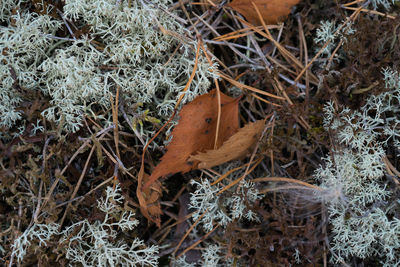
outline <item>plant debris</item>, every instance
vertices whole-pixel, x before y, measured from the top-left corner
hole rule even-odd
[[[400,2],[388,0],[341,0],[335,1],[307,0],[150,1],[118,0],[1,0],[0,12],[0,266],[129,266],[398,266],[400,261],[400,129]]]

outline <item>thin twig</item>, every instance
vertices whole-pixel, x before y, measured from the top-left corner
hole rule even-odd
[[[69,25],[64,17],[63,13],[58,9],[56,9],[56,13],[57,12],[64,22],[64,23],[66,26],[69,32],[75,41],[77,40],[75,35]]]
[[[79,189],[85,175],[88,168],[89,163],[95,150],[95,145],[93,145],[91,149],[88,157],[86,161],[83,169],[78,181],[72,194],[70,198],[70,201],[75,198],[76,195]],[[72,203],[68,203],[68,204],[61,219],[59,223],[60,230],[66,217],[72,205]]]

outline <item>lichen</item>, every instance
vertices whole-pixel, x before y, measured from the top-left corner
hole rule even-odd
[[[89,0],[66,0],[62,10],[57,10],[60,18],[43,14],[39,15],[19,7],[14,10],[15,15],[4,15],[2,19],[7,19],[9,26],[0,28],[0,45],[3,49],[0,55],[1,66],[0,111],[5,115],[0,118],[0,127],[11,128],[25,118],[18,108],[26,100],[26,95],[19,93],[16,85],[28,90],[39,92],[43,95],[49,97],[49,106],[41,112],[44,118],[59,125],[66,133],[75,132],[81,128],[83,118],[95,113],[100,114],[106,122],[111,123],[110,96],[114,97],[118,87],[120,98],[129,119],[144,110],[149,110],[149,115],[163,121],[171,114],[178,98],[186,84],[193,70],[197,42],[190,35],[172,13],[166,12],[169,1],[161,0],[153,4],[141,1]],[[182,103],[192,100],[195,96],[205,93],[210,85],[209,78],[215,77],[212,70],[215,66],[211,66],[201,53],[194,81],[184,97]],[[140,128],[145,140],[150,133],[151,125],[145,125]],[[10,14],[14,5],[10,4],[3,8],[3,14]],[[56,31],[68,26],[67,36],[59,36],[61,31]],[[16,73],[16,80],[10,72],[11,66]],[[143,109],[130,109],[142,103]]]
[[[397,266],[400,262],[400,220],[393,212],[394,206],[398,207],[400,203],[395,202],[391,206],[389,197],[393,194],[386,181],[386,170],[384,160],[386,148],[392,144],[400,151],[398,139],[400,135],[398,124],[400,97],[400,78],[398,72],[391,69],[384,69],[383,73],[386,86],[388,91],[376,96],[370,96],[366,104],[357,112],[345,107],[337,113],[332,102],[325,107],[324,127],[331,133],[334,146],[329,156],[325,160],[325,165],[317,170],[315,176],[321,183],[321,187],[327,189],[340,190],[340,198],[327,199],[330,222],[333,234],[332,247],[334,254],[333,260],[339,262],[354,257],[365,258],[373,256],[379,256],[383,266]]]
[[[62,247],[66,247],[66,252],[65,256],[71,265],[90,266],[157,266],[159,257],[155,254],[159,251],[157,246],[146,246],[143,241],[137,238],[132,239],[128,242],[122,238],[117,237],[118,233],[126,232],[134,229],[139,223],[134,217],[134,213],[127,211],[123,211],[119,206],[123,200],[120,186],[116,185],[115,189],[108,187],[106,191],[106,196],[98,201],[98,207],[105,215],[104,219],[100,221],[90,222],[86,219],[77,222],[71,225],[64,230],[60,231],[60,225],[55,223],[45,224],[34,224],[23,232],[14,242],[12,246],[12,257],[15,257],[19,263],[23,262],[27,250],[35,243],[37,247],[45,248],[50,246],[53,237],[53,246],[56,241],[56,245]]]

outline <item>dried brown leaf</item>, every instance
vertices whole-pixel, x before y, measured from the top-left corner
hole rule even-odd
[[[301,0],[233,0],[228,6],[232,8],[236,11],[243,15],[248,21],[254,25],[261,25],[261,22],[257,13],[252,3],[256,5],[262,16],[266,24],[275,24],[280,21],[284,18],[290,13],[292,6],[298,4]]]
[[[242,128],[235,134],[228,139],[221,147],[215,150],[209,150],[203,153],[203,152],[198,153],[190,157],[189,161],[200,161],[198,168],[210,168],[222,164],[226,162],[246,156],[249,153],[251,153],[251,149],[257,141],[264,127],[265,122],[264,120],[260,120],[253,123],[249,123]]]
[[[141,214],[147,218],[150,221],[154,222],[159,228],[161,225],[161,219],[160,217],[162,213],[160,202],[160,198],[162,194],[161,185],[158,180],[156,181],[148,187],[144,189],[138,185],[137,190],[137,196],[139,201]],[[149,175],[145,173],[141,173],[138,177],[138,181],[139,185],[144,184],[149,180]]]
[[[158,179],[167,175],[179,172],[187,172],[197,168],[198,162],[194,161],[188,162],[189,157],[194,154],[208,150],[213,149],[215,140],[218,115],[218,99],[216,90],[213,90],[207,94],[202,95],[196,98],[191,102],[183,107],[180,113],[180,119],[178,124],[175,128],[172,133],[173,138],[170,144],[168,145],[166,154],[162,157],[161,162],[158,164],[149,178],[147,184],[151,184]],[[221,100],[221,111],[220,124],[216,148],[220,147],[229,137],[236,133],[239,127],[238,104],[239,99],[232,98],[220,92]]]

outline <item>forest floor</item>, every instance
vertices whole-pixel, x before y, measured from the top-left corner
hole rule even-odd
[[[208,0],[197,2],[182,0],[171,3],[167,11],[180,17],[189,34],[184,37],[154,25],[155,30],[180,38],[192,38],[198,49],[195,55],[201,54],[218,65],[217,78],[213,80],[208,94],[184,105],[177,105],[176,113],[180,120],[172,131],[173,138],[169,145],[145,147],[138,132],[127,124],[116,93],[107,114],[86,114],[84,126],[78,132],[56,137],[50,133],[59,131],[55,124],[47,123],[46,131],[33,135],[30,130],[6,141],[0,140],[0,266],[67,266],[94,265],[93,255],[83,253],[106,245],[133,244],[144,251],[126,257],[153,257],[156,261],[133,261],[132,265],[188,266],[331,266],[335,263],[344,266],[380,266],[380,258],[373,254],[363,257],[350,254],[342,258],[336,256],[328,204],[316,196],[322,189],[320,180],[316,179],[315,171],[326,164],[326,159],[338,146],[332,132],[324,126],[325,106],[330,100],[338,113],[345,107],[360,111],[370,96],[386,92],[383,70],[389,67],[394,69],[400,65],[399,2],[387,9],[379,3],[392,1],[305,0],[299,1],[236,0],[232,2]],[[385,151],[386,174],[393,178],[382,181],[392,193],[388,206],[399,196],[399,152],[389,144]],[[34,125],[49,99],[39,93],[35,101],[22,107],[28,125]],[[168,139],[164,126],[169,127],[168,122],[153,120],[152,126],[159,142]],[[99,115],[112,117],[112,126],[104,127],[97,119]],[[104,238],[86,235],[80,231],[88,231],[104,231]],[[115,256],[114,267],[126,261]],[[107,186],[122,194],[105,193]],[[113,266],[107,258],[99,266]],[[18,132],[18,125],[3,131]],[[390,218],[400,218],[399,209]],[[63,1],[44,0],[50,5]],[[157,251],[151,251],[151,246],[157,246]],[[394,247],[399,253],[400,243]]]

